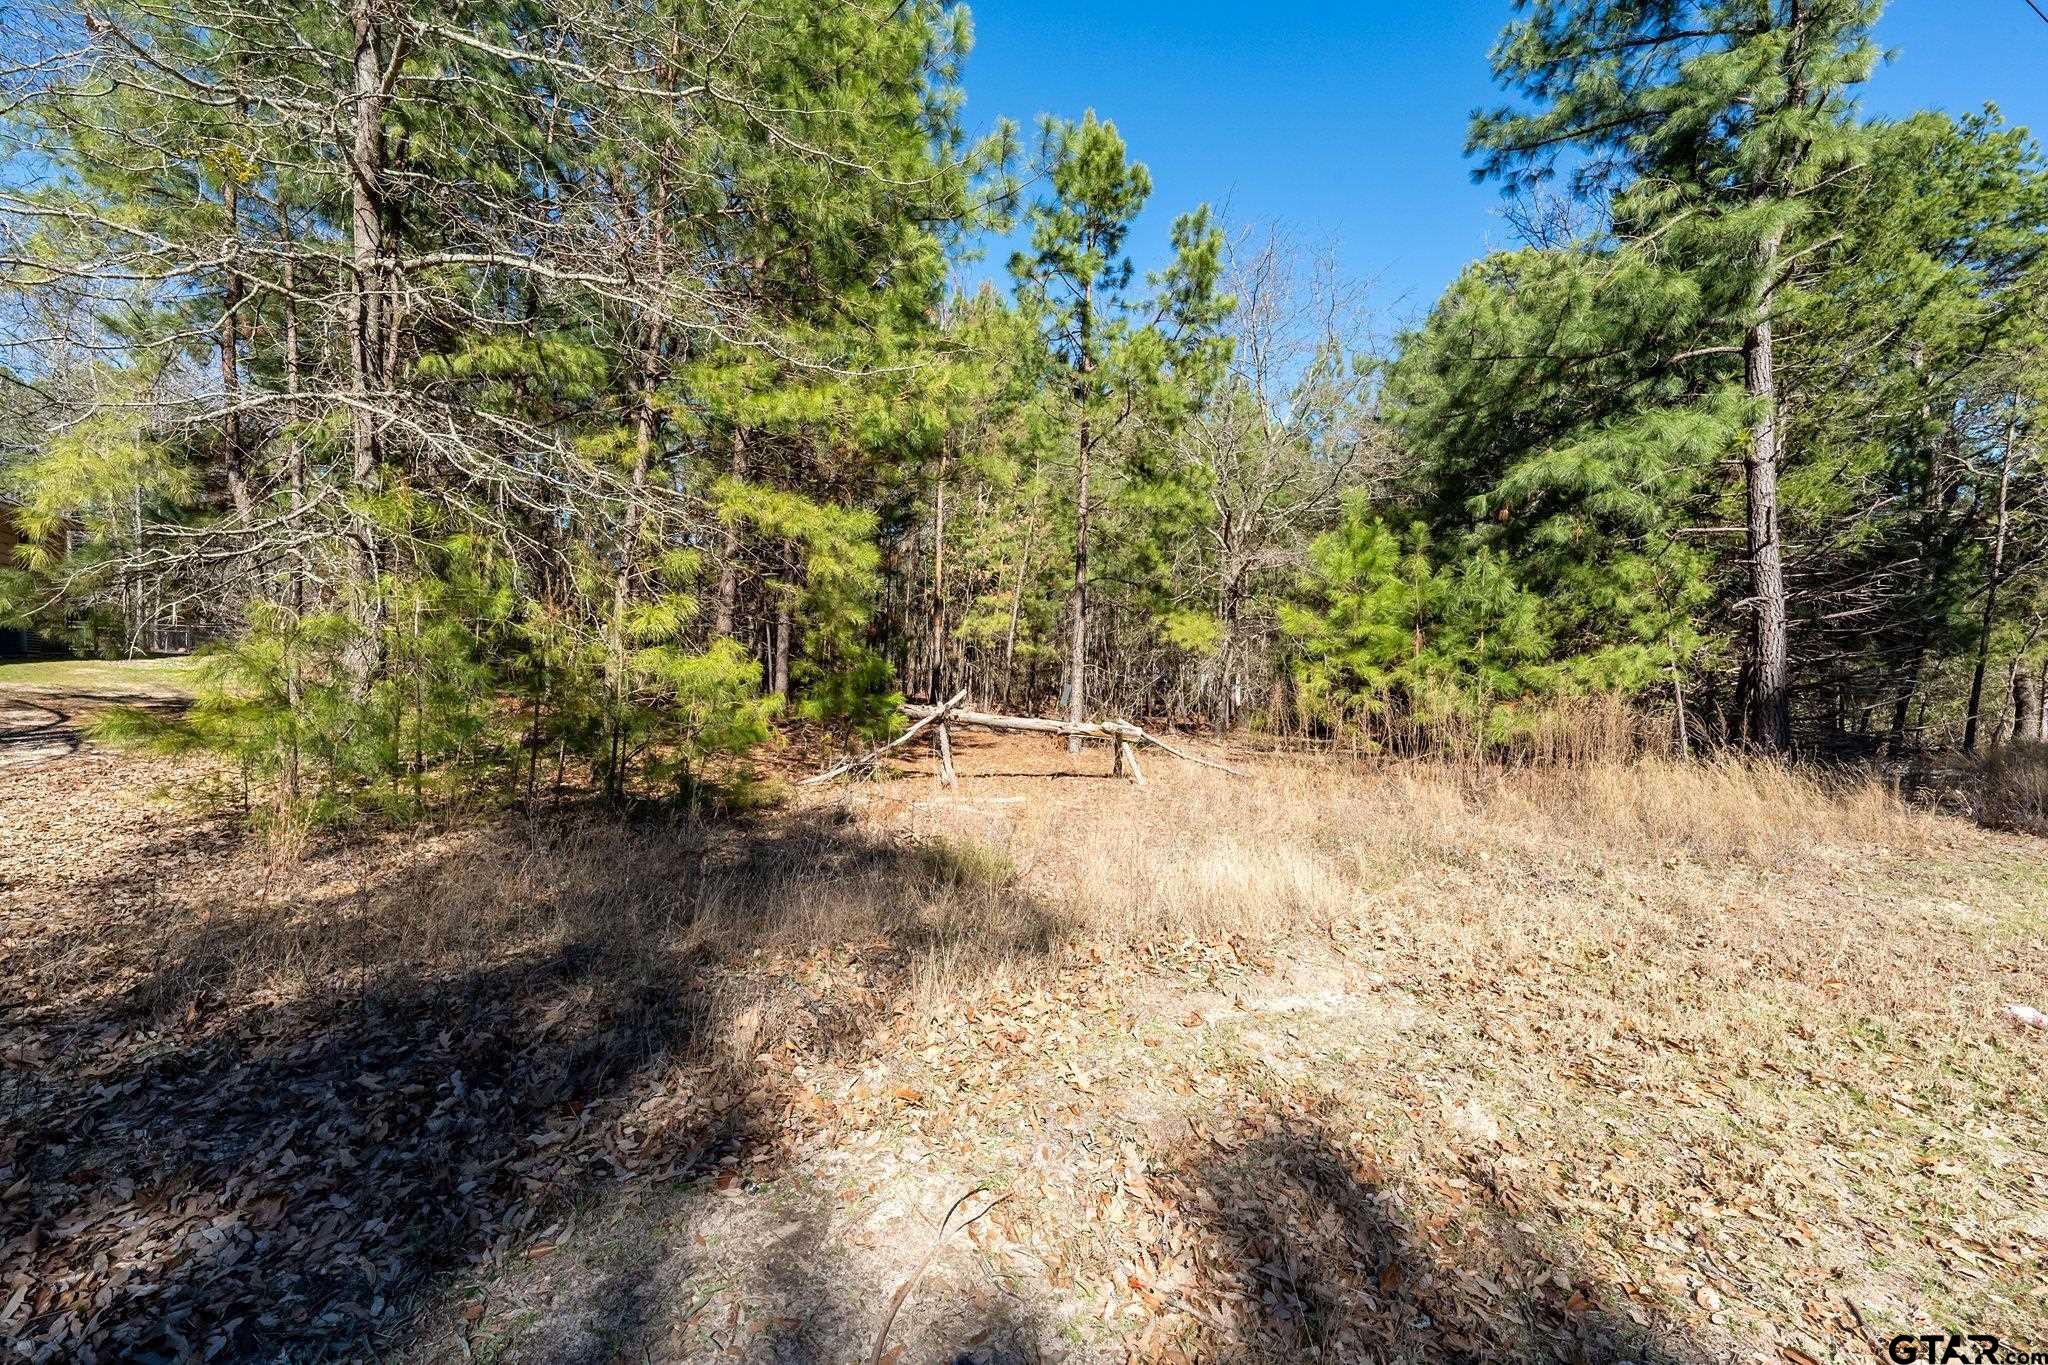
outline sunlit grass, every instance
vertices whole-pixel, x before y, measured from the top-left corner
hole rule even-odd
[[[200,661],[193,657],[182,656],[133,660],[56,660],[0,664],[0,692],[68,693],[112,698],[142,694],[176,697],[190,696]]]

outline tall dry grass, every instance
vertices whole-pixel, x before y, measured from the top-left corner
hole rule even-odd
[[[1250,782],[1180,765],[1155,764],[1152,786],[1055,784],[1026,776],[1005,820],[970,833],[906,826],[844,794],[730,827],[597,821],[549,827],[508,826],[316,851],[253,895],[235,894],[162,919],[135,999],[155,1011],[191,1010],[200,1001],[299,1007],[360,995],[489,989],[572,1014],[596,1006],[620,1018],[620,1039],[669,1046],[680,1034],[733,1061],[798,1034],[813,1043],[864,1025],[800,983],[793,963],[856,963],[876,994],[852,1008],[927,1009],[960,988],[1054,972],[1065,953],[1185,938],[1314,933],[1342,918],[1370,914],[1391,886],[1469,868],[1514,885],[1521,869],[1657,867],[1674,858],[1728,866],[1792,864],[1830,848],[1913,847],[1928,839],[1930,823],[1874,777],[1823,776],[1771,762],[1730,759],[1696,763],[1596,756],[1584,762],[1513,765],[1442,762],[1263,764]],[[1527,905],[1459,910],[1478,952],[1489,934],[1549,933]]]
[[[1283,751],[1307,751],[1342,757],[1422,760],[1441,765],[1536,766],[1628,761],[1638,757],[1673,754],[1679,740],[1672,715],[1608,693],[1535,702],[1504,702],[1476,709],[1452,707],[1426,717],[1390,693],[1368,698],[1356,711],[1309,725],[1282,726],[1262,731],[1258,739]]]
[[[2048,834],[2048,744],[2026,741],[2004,744],[1964,768],[1964,782],[1975,818],[1987,827],[2031,834]]]
[[[1605,757],[1578,763],[1523,764],[1401,761],[1369,766],[1323,761],[1263,765],[1249,783],[1186,769],[1171,774],[1171,785],[1092,805],[1083,821],[1064,802],[1027,803],[998,845],[1060,909],[1064,921],[1096,942],[1139,940],[1160,935],[1288,931],[1357,909],[1361,897],[1407,874],[1486,862],[1602,866],[1633,862],[1651,868],[1676,857],[1702,863],[1768,866],[1810,860],[1828,849],[1919,848],[1932,836],[1932,819],[1910,807],[1893,785],[1872,772],[1824,774],[1762,759],[1726,758],[1698,762]]]

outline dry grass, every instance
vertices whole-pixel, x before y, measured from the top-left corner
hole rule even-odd
[[[1264,769],[1248,784],[1189,769],[1139,794],[1108,784],[1084,803],[1026,798],[992,824],[949,804],[937,823],[887,797],[857,790],[741,829],[600,819],[548,827],[508,826],[290,854],[253,902],[220,902],[158,923],[142,947],[154,966],[135,998],[157,1014],[176,1014],[200,999],[278,1004],[472,977],[507,962],[576,963],[578,974],[615,1001],[661,996],[667,1028],[715,1048],[720,1063],[742,1065],[812,1019],[814,1001],[745,969],[762,957],[885,946],[902,959],[895,991],[928,1012],[978,984],[1056,975],[1076,950],[1128,949],[1164,941],[1315,936],[1357,916],[1362,902],[1448,875],[1471,883],[1472,904],[1414,914],[1407,928],[1443,968],[1483,971],[1488,956],[1532,947],[1596,959],[1643,951],[1642,935],[1674,929],[1641,911],[1625,920],[1560,913],[1544,890],[1646,869],[1684,909],[1701,888],[1786,872],[1825,873],[1863,857],[1909,858],[1930,848],[1940,829],[1873,777],[1825,777],[1760,761],[1598,761],[1577,767],[1402,763],[1367,769],[1315,764]],[[1693,977],[1757,994],[1756,964],[1812,947],[1837,975],[1851,952],[1875,975],[1904,933],[1845,932],[1824,909],[1825,929],[1773,912],[1729,921],[1720,954],[1700,954]],[[677,982],[690,982],[688,1010],[674,1010]],[[666,1040],[627,1032],[635,1048]]]
[[[517,824],[324,848],[269,849],[257,896],[219,900],[151,922],[139,947],[151,968],[133,994],[133,1003],[159,1016],[175,1016],[206,1000],[231,1008],[291,1008],[346,995],[376,996],[475,979],[511,964],[530,964],[538,977],[572,963],[583,996],[656,1005],[618,1037],[624,1065],[683,1040],[696,1056],[738,1065],[753,1059],[781,1019],[796,1024],[787,1001],[769,1001],[746,965],[767,955],[884,945],[902,956],[909,974],[897,986],[936,999],[956,980],[1043,957],[1071,937],[1057,911],[1017,886],[1014,870],[987,845],[964,839],[911,839],[853,825],[840,810],[795,812],[738,830],[682,823],[623,824],[604,818],[533,827]],[[63,957],[40,965],[41,989],[58,992],[77,964]]]
[[[2038,1246],[2048,1207],[2042,1044],[1999,1013],[2007,1000],[2045,1004],[2039,845],[1914,810],[1881,781],[1737,761],[1681,765],[1586,743],[1560,763],[1261,763],[1250,782],[1157,759],[1139,790],[1047,745],[967,742],[958,794],[917,773],[833,792],[739,826],[602,822],[460,830],[303,850],[287,861],[86,784],[72,797],[1,791],[52,833],[100,820],[76,856],[113,863],[62,872],[24,858],[6,924],[23,1036],[90,1053],[116,1095],[173,1049],[177,1073],[343,1094],[358,1069],[384,1076],[375,1096],[447,1090],[437,1047],[473,1048],[452,1084],[507,1087],[461,1154],[424,1149],[401,1173],[476,1167],[497,1138],[509,1164],[449,1206],[488,1223],[420,1231],[414,1187],[351,1166],[321,1183],[362,1207],[353,1236],[406,1316],[382,1338],[411,1359],[496,1351],[511,1359],[866,1358],[885,1304],[952,1198],[980,1183],[1013,1198],[941,1256],[898,1323],[908,1358],[1320,1358],[1862,1359],[1870,1333],[1959,1325],[2018,1338],[2048,1310]],[[174,1143],[41,1172],[66,1202],[111,1170],[167,1199],[251,1199],[273,1187],[245,1152],[284,1150],[276,1125],[195,1177]],[[271,1062],[312,1052],[345,1079],[319,1088]],[[235,1271],[249,1297],[278,1293],[278,1276]],[[318,1126],[405,1122],[350,1108]],[[80,1293],[99,1247],[79,1235]]]
[[[1178,773],[1171,792],[1097,804],[1077,823],[1072,802],[1027,802],[1002,827],[997,841],[1012,861],[1031,868],[1073,927],[1093,940],[1138,941],[1164,934],[1308,930],[1355,910],[1358,896],[1402,877],[1502,860],[1581,870],[1634,861],[1654,866],[1675,859],[1763,868],[1878,844],[1904,854],[1926,847],[1936,826],[1874,775],[1820,776],[1775,763],[1730,759],[1699,763],[1647,759],[1508,768],[1460,763],[1394,763],[1368,768],[1316,762],[1262,767],[1255,782],[1237,783],[1205,773]]]
[[[1990,754],[1970,767],[1965,782],[1976,818],[1989,828],[2011,830],[2037,835],[2048,834],[2048,744],[2034,742],[2010,743],[1992,750]]]

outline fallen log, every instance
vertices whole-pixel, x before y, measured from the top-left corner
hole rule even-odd
[[[1105,737],[1112,733],[1102,724],[993,714],[958,708],[949,703],[944,708],[906,702],[902,709],[907,717],[928,721],[944,709],[950,724],[1017,732],[1043,733],[1064,736],[1077,734],[1088,737]],[[1108,726],[1121,726],[1123,722],[1111,721]]]
[[[1006,732],[1034,733],[1107,739],[1130,745],[1150,744],[1181,760],[1222,771],[1241,778],[1249,775],[1222,763],[1186,751],[1127,721],[1082,722],[1011,716],[960,709],[949,704],[946,709],[946,724],[953,726],[971,726]],[[908,717],[930,719],[940,708],[907,703],[903,709]]]
[[[1144,741],[1161,749],[1170,755],[1187,762],[1216,769],[1241,778],[1248,778],[1249,774],[1221,763],[1182,750],[1146,732],[1140,731],[1140,736]]]
[[[945,703],[937,707],[919,708],[928,713],[894,739],[865,754],[847,760],[832,768],[801,781],[798,786],[819,785],[858,768],[870,767],[886,753],[903,745],[935,721],[945,716],[950,709],[966,698],[967,690],[963,689]]]
[[[871,751],[804,780],[799,786],[818,785],[857,769],[871,768],[881,757],[936,724],[936,741],[940,755],[942,784],[951,788],[959,781],[953,767],[949,729],[955,726],[968,726],[1002,732],[1029,733],[1102,739],[1115,745],[1115,773],[1146,786],[1136,755],[1137,746],[1149,744],[1180,760],[1246,779],[1250,775],[1220,762],[1181,749],[1127,721],[1077,722],[969,711],[958,705],[966,696],[965,689],[940,705],[904,704],[903,711],[914,722],[901,736]]]

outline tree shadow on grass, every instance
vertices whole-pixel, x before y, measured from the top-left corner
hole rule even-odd
[[[1201,1281],[1218,1307],[1204,1321],[1211,1340],[1229,1340],[1235,1360],[1374,1360],[1456,1365],[1509,1361],[1571,1362],[1575,1365],[1669,1365],[1715,1358],[1700,1347],[1638,1321],[1625,1292],[1586,1272],[1566,1245],[1538,1234],[1538,1223],[1496,1207],[1416,1197],[1346,1151],[1309,1119],[1273,1121],[1240,1143],[1210,1144],[1188,1153],[1178,1181],[1182,1210],[1199,1228]]]
[[[886,1018],[932,955],[958,948],[958,924],[1000,922],[995,954],[1043,953],[1061,936],[1057,915],[977,867],[860,831],[823,809],[710,835],[697,827],[610,823],[544,828],[308,871],[298,892],[161,915],[105,990],[22,1011],[0,1031],[0,1331],[51,1359],[346,1358],[412,1350],[442,1330],[417,1316],[462,1277],[519,1260],[574,1232],[570,1221],[640,1189],[777,1169],[801,1125],[780,1081],[731,1066],[734,1031],[775,977],[757,967],[771,952],[822,951],[854,979],[860,1010],[790,1007],[771,1026],[805,1033],[805,1046],[843,1047]],[[622,1283],[619,1312],[655,1316],[642,1291]],[[738,1042],[761,1047],[759,1009]]]
[[[725,1189],[709,1178],[613,1201],[579,1226],[573,1265],[554,1265],[554,1258],[476,1286],[493,1300],[468,1345],[494,1361],[605,1365],[613,1361],[739,1359],[787,1365],[836,1365],[880,1355],[894,1365],[1020,1365],[1064,1357],[1042,1299],[1006,1284],[954,1218],[949,1236],[944,1182],[926,1182],[904,1204],[901,1185],[882,1203],[844,1201],[820,1172],[838,1164],[813,1152],[792,1167]],[[415,1358],[438,1360],[456,1354],[453,1336],[424,1340]],[[964,1219],[992,1200],[986,1191],[972,1191],[952,1209]]]
[[[131,708],[171,717],[188,708],[190,700],[161,694],[37,688],[13,688],[0,693],[0,770],[41,768],[78,753],[93,722],[102,713],[113,708]]]

